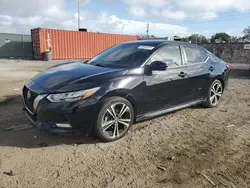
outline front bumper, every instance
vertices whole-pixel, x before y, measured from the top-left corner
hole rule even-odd
[[[54,133],[59,134],[70,134],[76,132],[72,129],[67,128],[69,129],[58,128],[56,125],[57,124],[52,123],[38,122],[34,119],[30,113],[25,110],[27,109],[24,109],[24,112],[25,114],[33,125],[35,126],[40,130],[44,132]]]
[[[36,109],[33,109],[33,111],[27,107],[23,99],[23,110],[31,122],[33,124],[41,130],[41,131],[46,132],[62,134],[69,134],[77,132],[87,133],[88,134],[92,134],[93,128],[96,118],[98,108],[98,104],[97,99],[91,98],[84,100],[76,102],[68,103],[52,103],[44,97],[39,103]],[[72,128],[66,128],[58,127],[57,124],[70,124]]]

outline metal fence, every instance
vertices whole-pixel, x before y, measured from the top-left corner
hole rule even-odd
[[[13,58],[28,59],[33,59],[31,35],[14,34],[0,33],[0,58]]]

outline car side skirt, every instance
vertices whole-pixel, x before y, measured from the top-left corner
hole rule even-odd
[[[154,117],[155,117],[168,113],[179,110],[185,108],[196,105],[200,104],[205,101],[203,100],[205,99],[200,99],[198,100],[197,100],[186,103],[179,105],[169,108],[159,110],[151,112],[141,115],[140,116],[136,118],[136,122],[138,122],[153,118]]]

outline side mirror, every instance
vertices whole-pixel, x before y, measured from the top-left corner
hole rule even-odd
[[[161,71],[162,69],[162,71],[167,69],[168,65],[167,67],[167,63],[160,61],[155,61],[150,64],[150,69],[152,70],[156,70]]]

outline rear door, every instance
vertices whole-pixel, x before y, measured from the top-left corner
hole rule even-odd
[[[206,62],[208,61],[208,55],[206,51],[198,46],[192,45],[183,45],[182,47],[185,59],[185,69],[183,70],[187,75],[188,78],[186,83],[188,88],[187,95],[187,101],[192,101],[203,98],[207,92],[208,86],[210,82],[210,72],[214,70],[209,70],[210,68]]]

